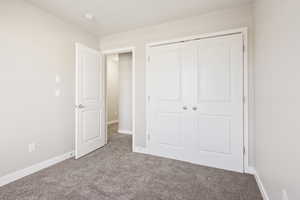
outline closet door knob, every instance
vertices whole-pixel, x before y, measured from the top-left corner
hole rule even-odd
[[[188,109],[187,106],[183,106],[183,110],[187,110]]]
[[[82,109],[85,107],[81,104],[80,103],[77,107],[76,105],[77,108]]]
[[[191,108],[195,111],[197,110],[197,107],[195,107]]]

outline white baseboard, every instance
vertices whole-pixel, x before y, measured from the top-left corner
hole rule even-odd
[[[107,122],[107,125],[115,124],[118,123],[118,120],[115,120]]]
[[[126,130],[118,130],[118,133],[123,134],[132,135],[132,131]]]
[[[261,179],[257,171],[253,168],[253,172],[254,172],[253,174],[258,185],[260,191],[264,200],[270,200],[269,196],[268,195]]]
[[[137,153],[148,154],[147,148],[143,147],[140,147],[136,146],[133,151],[133,152]]]
[[[29,175],[30,175],[41,170],[49,167],[65,160],[70,158],[74,157],[74,151],[67,153],[50,159],[36,164],[26,168],[9,174],[2,177],[0,177],[0,187],[17,180]]]
[[[245,168],[245,173],[253,175],[255,175],[256,171],[254,168],[254,167],[249,166]]]

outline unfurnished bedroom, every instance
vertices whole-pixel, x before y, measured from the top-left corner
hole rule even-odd
[[[299,79],[300,24],[299,17],[300,2],[293,0],[151,0],[109,0],[0,0],[0,122],[0,200],[296,200],[300,199],[299,131],[298,114],[300,110]]]

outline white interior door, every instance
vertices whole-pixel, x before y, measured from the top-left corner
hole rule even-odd
[[[105,145],[105,130],[104,99],[104,73],[103,66],[101,60],[100,52],[89,48],[79,44],[76,44],[76,138],[75,155],[76,159],[81,157]]]
[[[198,164],[242,172],[243,170],[243,40],[241,34],[212,38],[165,46],[152,47],[150,51],[150,62],[148,72],[148,93],[150,100],[148,104],[148,134],[150,134],[149,147],[149,153],[152,154],[186,161]]]
[[[189,80],[188,67],[184,66],[184,46],[180,44],[176,44],[178,45],[164,46],[151,49],[151,60],[148,72],[147,70],[149,80],[148,89],[149,99],[148,97],[149,125],[148,133],[151,137],[151,139],[148,147],[151,154],[177,159],[182,159],[184,148],[183,140],[184,134],[187,130],[188,116],[189,114],[187,108],[190,99],[188,91],[189,85],[188,78]]]
[[[194,116],[194,130],[191,136],[191,145],[187,146],[187,159],[199,164],[236,171],[243,172],[243,43],[242,34],[206,39],[194,42],[196,61],[194,76],[195,83],[193,88],[194,100],[192,107],[192,111]]]

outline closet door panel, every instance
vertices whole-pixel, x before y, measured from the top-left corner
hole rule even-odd
[[[154,47],[150,51],[150,61],[147,70],[148,111],[148,152],[155,155],[182,160],[193,163],[241,172],[243,171],[243,42],[242,35],[236,34],[234,35],[203,39],[176,44]]]
[[[206,39],[195,41],[197,61],[195,67],[195,84],[193,112],[194,112],[194,131],[192,137],[193,144],[188,147],[188,160],[196,163],[214,167],[243,172],[243,49],[242,51],[243,44],[242,35],[235,35]]]
[[[148,105],[148,118],[148,132],[149,136],[148,147],[151,154],[162,156],[170,158],[180,159],[184,150],[183,140],[185,131],[186,117],[185,117],[187,110],[183,109],[186,107],[186,94],[185,87],[186,89],[185,70],[183,60],[184,55],[183,50],[184,49],[182,45],[170,45],[172,46],[155,47],[150,50],[150,62],[147,71],[149,80],[147,80],[149,100]]]

